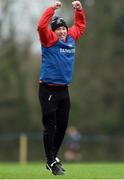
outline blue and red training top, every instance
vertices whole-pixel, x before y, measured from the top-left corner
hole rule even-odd
[[[75,10],[74,13],[74,24],[73,26],[68,28],[68,32],[67,37],[65,42],[57,37],[55,33],[56,32],[53,32],[49,26],[49,25],[51,21],[55,11],[53,7],[51,7],[47,9],[46,10],[41,17],[38,24],[38,31],[40,39],[40,41],[42,45],[42,58],[41,56],[42,61],[40,71],[40,76],[39,80],[46,83],[46,84],[61,85],[67,85],[71,82],[75,57],[75,43],[78,38],[84,33],[86,26],[85,14],[83,9],[81,10]]]

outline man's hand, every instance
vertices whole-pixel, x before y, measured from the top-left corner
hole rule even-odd
[[[72,4],[73,8],[79,10],[83,9],[82,8],[82,5],[80,1],[73,1]]]
[[[62,5],[60,1],[56,1],[53,7],[55,10],[58,9],[60,9]]]

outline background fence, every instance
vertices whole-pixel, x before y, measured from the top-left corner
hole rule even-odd
[[[108,136],[110,135],[89,134],[80,134],[80,137],[73,136],[73,138],[71,137],[67,134],[65,138],[59,155],[63,161],[71,162],[72,161],[76,162],[83,161],[124,161],[124,136],[120,135],[114,135]],[[29,161],[43,161],[45,160],[43,147],[42,138],[42,134],[40,133],[17,134],[11,134],[0,134],[0,161],[17,161],[23,164]]]

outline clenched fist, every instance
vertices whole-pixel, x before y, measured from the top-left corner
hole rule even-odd
[[[82,8],[82,5],[80,1],[73,1],[72,4],[73,8],[79,10],[83,9]]]
[[[60,1],[56,1],[53,7],[55,10],[58,9],[60,9],[62,5]]]

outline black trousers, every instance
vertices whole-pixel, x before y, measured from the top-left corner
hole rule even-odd
[[[59,151],[61,145],[64,138],[65,132],[68,124],[70,105],[70,101],[68,89],[68,86],[53,86],[47,85],[43,83],[40,83],[39,88],[39,98],[41,106],[42,114],[42,120],[44,128],[43,136],[43,140],[46,156],[48,162],[53,162]]]

